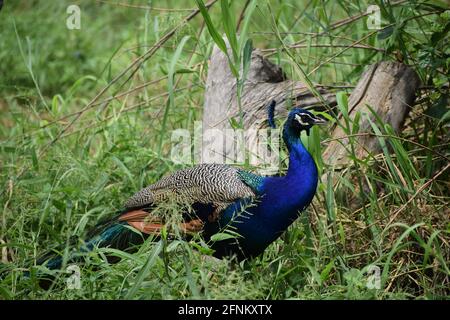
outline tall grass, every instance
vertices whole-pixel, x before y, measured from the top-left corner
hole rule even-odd
[[[384,29],[378,33],[367,29],[364,16],[368,3],[350,0],[301,2],[291,1],[250,1],[244,12],[245,3],[220,1],[208,9],[201,2],[178,1],[171,9],[202,9],[196,17],[179,27],[191,11],[162,10],[165,1],[152,1],[152,9],[143,1],[130,1],[128,6],[80,1],[82,29],[69,31],[65,25],[67,1],[8,2],[1,12],[0,71],[0,138],[1,270],[0,295],[3,299],[100,298],[165,299],[190,298],[330,299],[447,298],[449,293],[449,209],[448,62],[448,12],[442,2],[404,2],[388,5],[379,1]],[[240,84],[243,80],[251,46],[265,49],[265,54],[283,67],[289,78],[305,81],[313,90],[313,82],[337,87],[339,112],[345,115],[340,123],[349,139],[349,154],[354,163],[339,171],[326,167],[320,157],[321,150],[330,141],[328,131],[315,129],[305,141],[316,159],[321,172],[329,175],[328,180],[320,184],[314,203],[261,257],[238,265],[209,257],[211,251],[199,236],[188,242],[178,240],[146,241],[135,255],[105,248],[93,251],[81,269],[81,290],[67,288],[67,274],[61,273],[50,290],[45,291],[38,286],[34,267],[30,277],[22,277],[22,271],[31,267],[39,255],[56,245],[83,238],[90,227],[119,209],[129,195],[181,166],[170,160],[170,130],[180,128],[193,129],[193,121],[201,119],[204,89],[210,53],[214,44],[220,47],[224,33],[231,47],[230,63]],[[370,116],[372,133],[377,136],[383,153],[357,159],[351,147],[359,133],[359,122],[370,115],[361,114],[353,120],[346,117],[348,92],[340,88],[354,86],[365,66],[379,60],[401,60],[413,67],[424,83],[404,130],[397,134],[387,125]],[[157,43],[150,56],[131,73],[112,81],[127,67]],[[123,257],[118,264],[107,264],[105,253]],[[368,286],[379,270],[380,288]],[[106,86],[107,92],[93,103],[88,104]]]

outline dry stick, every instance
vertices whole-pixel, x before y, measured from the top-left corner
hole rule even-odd
[[[103,104],[122,97],[151,85],[159,82],[168,78],[164,76],[157,79],[147,82],[146,82],[131,89],[116,95],[112,96],[101,101],[96,102],[92,104],[89,108],[90,109]],[[68,114],[64,115],[57,119],[51,121],[28,134],[24,134],[13,137],[16,139],[22,140],[28,138],[36,134],[41,130],[52,125],[62,121],[66,119],[76,115],[82,111],[78,111]],[[194,68],[201,65],[203,63],[198,63],[192,66]],[[5,142],[14,140],[10,138],[0,142]],[[154,99],[150,99],[146,102],[152,101]],[[61,137],[67,136],[66,134]]]
[[[402,257],[399,263],[399,266],[397,267],[396,272],[392,277],[391,275],[391,280],[389,284],[384,291],[384,292],[388,293],[390,289],[393,284],[395,279],[397,278],[402,267],[404,263],[404,259]]]
[[[351,216],[355,216],[358,213],[371,206],[372,204],[373,203],[369,203],[356,210],[351,213]],[[384,195],[377,199],[377,202],[380,202],[392,194],[392,192],[391,192]],[[369,228],[364,226],[361,228],[365,229]],[[370,226],[372,226],[371,224]]]
[[[58,134],[42,151],[45,152],[49,146],[50,146],[59,139],[60,136],[65,133],[96,100],[101,96],[115,83],[123,76],[129,71],[132,70],[131,74],[125,83],[134,75],[143,63],[154,55],[159,48],[173,36],[176,32],[181,27],[196,16],[200,11],[199,9],[195,9],[191,14],[186,17],[175,27],[170,31],[163,36],[154,46],[145,53],[136,59],[96,95],[87,106],[83,108],[67,126],[61,130]],[[212,0],[205,5],[207,9],[218,0]],[[133,70],[131,69],[136,68]]]
[[[64,115],[43,125],[27,134],[22,134],[17,136],[11,137],[0,142],[7,142],[13,140],[22,140],[31,137],[39,132],[39,131],[57,123],[66,120],[66,119],[76,115],[82,111],[78,111],[68,114]],[[167,75],[159,78],[142,84],[134,88],[116,95],[112,96],[101,101],[95,102],[87,109],[91,109],[95,107],[119,98],[139,90],[145,87],[159,82],[167,78]]]
[[[13,191],[13,182],[10,178],[7,183],[8,196],[3,208],[2,220],[2,224],[1,228],[2,234],[5,238],[6,242],[0,236],[0,244],[5,245],[2,249],[1,256],[1,262],[4,263],[8,263],[8,249],[6,236],[6,230],[7,226],[6,225],[6,213],[7,209],[12,197]]]
[[[166,8],[156,7],[137,5],[133,5],[125,3],[114,3],[102,0],[96,0],[97,2],[109,5],[117,6],[121,6],[130,8],[141,9],[152,10],[156,11],[169,12],[182,12],[195,10],[193,9],[186,8],[176,9]]]
[[[116,95],[110,97],[98,102],[92,103],[90,107],[88,109],[92,108],[99,105],[103,104],[122,97],[129,94],[139,90],[148,86],[159,82],[167,78],[167,76],[164,76],[157,79],[147,82],[144,83],[136,87]],[[44,125],[39,128],[40,129],[46,128],[47,127],[57,122],[59,122],[76,115],[83,111],[78,111],[63,116]]]
[[[304,48],[313,47],[322,48],[320,47],[327,48],[342,48],[342,47],[346,48],[347,46],[343,44],[313,44],[309,45],[297,45],[289,47],[293,49],[298,48]],[[372,50],[381,52],[385,52],[386,50],[384,49],[371,46],[363,44],[354,44],[350,46],[352,47],[350,48],[363,49]]]
[[[404,210],[409,203],[421,192],[433,182],[443,173],[450,167],[450,163],[447,164],[447,165],[432,177],[432,178],[419,188],[415,194],[400,208],[396,211],[395,210],[394,216],[390,219],[385,228],[391,224],[396,218],[400,212]],[[353,235],[356,235],[373,226],[382,221],[382,219],[379,219],[364,227],[363,230],[354,233]],[[362,210],[362,208],[361,208],[354,212],[353,213],[353,214],[358,212]],[[383,198],[388,196],[389,195],[385,195]],[[367,207],[370,205],[367,205],[363,207]]]
[[[195,53],[195,51],[198,46],[199,42],[197,41],[193,49],[189,58],[188,59],[188,66],[191,61]],[[176,88],[177,88],[183,76],[183,74],[181,74],[178,78],[173,87],[174,92],[177,92]],[[204,29],[205,24],[204,20],[197,35],[197,38],[199,38]],[[164,103],[166,106],[169,99],[168,94],[167,93],[167,97]],[[141,138],[147,134],[148,130],[147,130],[142,133]],[[202,64],[203,63],[199,63],[195,65],[193,66],[201,66]],[[162,109],[162,107],[158,113],[159,116]],[[192,87],[191,85],[189,88]]]
[[[363,133],[358,133],[356,134],[352,134],[333,138],[327,139],[322,141],[321,144],[324,144],[333,141],[341,140],[349,137],[368,136],[381,137],[388,138],[392,138],[406,142],[411,143],[417,146],[427,150],[450,162],[450,158],[439,152],[431,148],[421,144],[412,140],[396,136],[385,134]]]
[[[351,45],[347,46],[343,49],[337,53],[327,59],[323,62],[320,63],[307,74],[307,76],[310,76],[312,74],[325,64],[326,64],[334,59],[349,49],[354,47],[356,45],[363,41],[372,35],[381,31],[392,25],[389,25],[382,29],[371,32],[365,36],[358,40],[352,43]]]
[[[193,12],[186,17],[175,27],[170,31],[163,36],[154,46],[145,53],[136,59],[126,68],[118,75],[106,86],[79,112],[71,122],[60,131],[56,137],[45,146],[38,154],[38,158],[42,157],[53,144],[75,123],[88,108],[94,103],[115,83],[124,75],[129,71],[136,67],[133,71],[130,77],[132,77],[142,64],[143,63],[154,55],[158,49],[174,35],[178,29],[194,18],[200,11],[199,9],[195,9]],[[23,175],[27,168],[25,165],[15,178],[17,179]],[[207,8],[211,7],[218,0],[211,0],[204,6]],[[4,192],[5,188],[0,193],[1,196]]]
[[[358,19],[367,15],[367,13],[363,13],[343,20],[338,21],[332,24],[330,30],[335,29],[350,23]],[[371,35],[375,33],[383,30],[393,25],[394,24],[390,24],[378,30],[376,30],[368,35],[353,43],[349,46],[342,50],[334,56],[328,59],[326,63],[335,58],[353,46],[358,44],[366,38]],[[272,33],[276,34],[283,46],[282,50],[287,52],[289,56],[290,55],[288,51],[289,46],[286,46],[279,35],[281,34],[277,31]],[[317,96],[320,101],[325,105],[327,104],[319,93]],[[313,34],[312,38],[328,33],[324,31],[325,32],[317,33]],[[319,68],[324,64],[321,64],[312,71],[304,76],[308,76],[318,68]],[[393,5],[397,5],[405,2],[404,0],[393,3]],[[297,45],[307,41],[303,40],[292,45]],[[369,80],[366,84],[366,88],[363,92],[367,90],[368,85],[370,82]],[[426,15],[435,13],[435,12],[424,14]],[[216,125],[224,121],[224,120],[216,123]],[[308,85],[306,86],[314,93]],[[374,71],[372,69],[372,77]],[[404,21],[412,20],[408,19]],[[359,100],[363,97],[361,96]],[[295,59],[292,60],[295,61]]]
[[[338,28],[347,24],[349,24],[369,14],[367,13],[362,13],[364,14],[359,14],[349,18],[337,21],[331,25],[329,30],[311,34],[311,40],[315,38],[326,34]],[[276,53],[276,52],[281,49],[277,48],[272,48],[274,49],[266,49],[266,52],[271,52],[265,56],[269,56]],[[304,43],[308,40],[306,39],[299,41],[287,46],[287,48],[291,48],[292,46],[296,46]],[[282,51],[285,48],[281,48]]]
[[[153,81],[148,82],[144,84],[117,95],[104,100],[101,102],[95,103],[95,105],[99,105],[105,102],[108,102],[112,100],[123,96],[143,88],[149,85],[153,82],[158,82],[167,78],[166,76],[160,78]],[[124,109],[119,113],[124,113],[129,112],[141,106],[163,97],[168,96],[168,92],[159,94],[149,99],[142,101]],[[92,128],[100,124],[98,123],[94,123],[80,129],[64,135],[60,138],[63,138],[71,135],[74,133]],[[177,84],[178,86],[179,80],[174,86],[174,92],[177,92],[194,87],[194,85],[187,86],[176,90]],[[109,115],[107,118],[100,120],[100,122],[104,122],[114,117]],[[203,63],[198,63],[192,66],[197,67]],[[191,57],[194,55],[192,53]]]
[[[237,32],[238,30],[239,32],[240,26],[245,16],[245,12],[251,0],[247,0],[240,14],[236,28]]]
[[[95,102],[87,109],[91,109],[97,106],[111,101],[122,97],[151,85],[159,82],[168,78],[164,76],[157,79],[150,81],[144,83],[124,92],[114,95],[101,101]],[[33,135],[39,131],[54,124],[76,115],[83,111],[78,111],[67,114],[49,122],[35,130],[27,135],[20,135],[15,137],[15,139],[22,139],[28,136],[28,137]],[[192,66],[194,68],[202,64],[203,63],[198,63]],[[1,142],[10,141],[9,140],[7,140]]]
[[[387,293],[394,282],[397,278],[403,276],[413,273],[421,271],[426,271],[424,270],[429,269],[437,267],[438,265],[437,263],[433,262],[433,264],[428,266],[411,270],[405,271],[401,273],[399,272],[401,269],[404,260],[403,259],[400,261],[400,265],[397,269],[398,272],[393,276],[391,276],[391,281],[384,291]]]
[[[166,96],[168,96],[168,91],[164,93],[160,94],[149,99],[132,105],[128,107],[123,109],[121,112],[121,114],[129,112],[134,110],[150,102]],[[72,131],[63,135],[61,138],[64,138],[78,132],[86,130],[97,126],[104,122],[109,120],[115,117],[117,115],[111,115],[88,125],[82,128],[75,130]],[[190,85],[185,87],[184,87],[174,90],[174,92],[177,92],[192,88],[195,85]],[[141,109],[145,109],[145,106],[144,108]]]
[[[428,181],[420,187],[412,197],[395,212],[387,224],[385,228],[387,228],[397,217],[400,213],[400,212],[404,210],[410,202],[414,200],[415,197],[432,183],[443,173],[449,168],[450,168],[450,161],[447,165],[438,172]]]
[[[200,9],[197,9],[194,11],[182,21],[179,25],[174,28],[158,41],[159,42],[155,45],[148,51],[145,54],[138,58],[139,59],[143,58],[142,59],[142,60],[138,66],[133,70],[132,71],[128,78],[121,84],[121,87],[131,79],[136,73],[145,61],[149,59],[168,39],[172,37],[179,28],[189,21],[194,17],[200,12]],[[218,0],[212,0],[205,5],[207,9],[214,4]]]
[[[338,48],[347,47],[347,45],[343,44],[313,44],[309,45],[303,44],[298,44],[296,45],[292,45],[286,46],[290,49],[294,49],[305,48],[313,47],[322,48],[322,47],[327,48]],[[373,50],[375,51],[384,52],[387,50],[380,48],[379,48],[364,44],[356,44],[358,45],[353,45],[352,48],[363,49]],[[274,50],[270,49],[262,49],[261,52],[271,52]]]
[[[327,31],[323,31],[318,33],[314,33],[310,34],[312,39],[323,35],[327,35],[329,32],[358,20],[368,15],[369,13],[365,12],[367,13],[363,13],[341,20],[340,20],[330,25],[330,27]],[[305,40],[302,40],[287,46],[289,48],[293,46],[296,46],[304,43],[307,42],[307,39],[303,39]],[[273,51],[266,56],[269,56],[275,53],[279,50],[279,48],[276,48],[272,49],[267,49],[267,51]],[[407,1],[405,0],[401,1],[391,4],[394,5],[400,4]],[[284,50],[284,48],[281,49]]]
[[[153,46],[153,48],[148,51],[144,56],[151,51],[154,50],[154,52],[150,55],[148,57],[144,57],[142,62],[141,63],[141,64],[153,55],[153,53],[175,33],[177,29],[193,18],[197,13],[198,15],[199,10],[197,10],[190,15],[181,23],[170,32],[167,34],[161,39],[157,45]],[[208,8],[215,2],[218,0],[214,0],[205,5]],[[137,72],[138,68],[133,71],[134,72],[130,75],[129,79],[130,78]]]
[[[124,54],[130,52],[132,52],[137,49],[140,49],[152,47],[152,45],[144,44],[139,44],[141,45],[136,45],[132,47],[128,47],[126,48],[117,55],[119,57]],[[170,49],[174,50],[178,47],[175,45],[162,45],[161,47],[166,49]],[[183,52],[192,53],[199,55],[201,55],[201,52],[195,52],[195,51],[183,48]],[[206,45],[203,46],[206,47]]]
[[[268,3],[268,8],[269,8],[272,20],[272,27],[274,30],[278,39],[286,53],[291,59],[295,66],[297,66],[298,71],[301,73],[302,80],[304,81],[306,86],[311,92],[322,104],[329,112],[331,112],[331,108],[320,92],[317,90],[315,85],[310,81],[309,76],[305,72],[300,66],[293,54],[289,51],[286,45],[281,37],[277,28],[276,21],[271,9],[270,5]]]

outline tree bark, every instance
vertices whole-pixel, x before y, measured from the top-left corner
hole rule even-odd
[[[235,139],[226,131],[233,129],[233,123],[241,123],[245,133],[243,140],[247,141],[247,146],[251,148],[256,145],[256,131],[267,126],[267,107],[272,100],[276,101],[275,117],[283,117],[287,115],[287,109],[290,105],[299,106],[303,108],[323,107],[323,102],[309,91],[306,85],[297,81],[288,80],[281,68],[263,57],[259,50],[253,50],[249,71],[242,91],[241,108],[238,104],[236,79],[230,70],[227,57],[220,49],[214,47],[210,61],[206,85],[205,98],[202,123],[202,130],[203,136],[201,162],[236,161],[236,151],[232,143],[227,143]],[[328,92],[324,87],[316,86],[318,92],[329,106],[336,106],[336,101],[334,93]]]
[[[410,67],[398,62],[380,62],[370,66],[363,74],[349,98],[348,104],[349,116],[350,120],[353,121],[357,112],[364,116],[360,119],[359,136],[355,137],[354,150],[356,156],[359,160],[367,157],[369,153],[376,154],[381,151],[381,147],[375,135],[363,135],[366,133],[373,133],[368,117],[376,124],[375,115],[370,111],[369,107],[379,116],[383,123],[390,125],[396,133],[401,132],[405,120],[415,100],[415,94],[420,84],[420,81],[417,75]],[[326,164],[333,166],[345,166],[352,161],[349,157],[349,141],[343,128],[336,126],[333,130],[331,137],[336,140],[329,143],[323,154],[323,158]]]
[[[255,131],[267,126],[267,107],[272,100],[276,101],[275,117],[285,117],[290,106],[299,106],[303,108],[319,108],[323,110],[323,104],[303,83],[287,79],[280,67],[265,59],[258,50],[253,51],[248,76],[245,82],[241,99],[241,108],[238,104],[236,80],[230,70],[227,57],[215,46],[210,61],[206,87],[202,126],[203,137],[201,162],[236,162],[236,148],[229,140],[236,142],[236,137],[231,137],[227,130],[233,129],[233,123],[240,123],[242,114],[242,127],[245,131],[242,141],[247,141],[247,146],[255,150],[258,138]],[[409,67],[397,62],[380,62],[370,66],[362,76],[349,98],[349,117],[353,120],[357,112],[364,113],[373,120],[374,117],[366,106],[371,107],[380,118],[397,132],[401,131],[405,119],[415,99],[415,93],[420,83],[417,74]],[[346,166],[350,161],[348,147],[348,138],[341,127],[333,127],[331,137],[338,139],[329,143],[323,154],[324,163],[331,166]],[[364,158],[370,153],[378,153],[381,149],[377,137],[363,135],[356,138],[355,151],[358,158]],[[315,86],[329,107],[336,105],[335,94],[320,86]],[[370,124],[366,117],[361,117],[359,134],[372,133]],[[217,156],[211,158],[211,152]]]

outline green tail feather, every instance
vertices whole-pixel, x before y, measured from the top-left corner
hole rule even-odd
[[[68,263],[77,262],[81,260],[83,255],[97,247],[108,247],[125,251],[132,251],[135,246],[142,243],[145,239],[144,236],[131,229],[125,222],[119,222],[115,219],[113,219],[99,224],[89,233],[86,241],[79,249],[71,253],[67,259]],[[45,254],[39,258],[37,264],[46,265],[50,270],[60,269],[62,266],[63,260],[62,256],[53,251]],[[118,260],[114,257],[108,257],[109,262],[113,263]]]

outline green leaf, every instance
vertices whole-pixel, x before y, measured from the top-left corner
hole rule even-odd
[[[133,177],[133,176],[129,170],[121,160],[114,156],[111,157],[111,158],[115,164],[119,167],[128,178],[130,183],[132,184],[135,189],[137,189],[135,184],[135,180]]]
[[[166,252],[171,252],[176,250],[178,246],[180,246],[182,244],[181,241],[177,240],[175,240],[170,243],[169,244],[167,247]]]
[[[188,74],[196,72],[195,70],[186,68],[179,68],[181,69],[177,69],[175,72],[175,74]]]
[[[197,243],[193,241],[189,242],[189,244],[195,248],[203,254],[208,255],[212,255],[214,252],[214,250],[208,247],[206,244],[202,245]]]
[[[450,120],[450,109],[449,111],[445,113],[442,117],[439,122],[440,123],[442,122],[443,123],[449,120]]]
[[[326,205],[327,213],[329,221],[333,222],[336,220],[335,209],[335,204],[334,206],[335,200],[334,195],[332,174],[328,173],[327,178],[327,184],[326,201]]]
[[[30,151],[31,155],[32,163],[33,167],[36,171],[39,170],[39,163],[35,147],[33,146],[32,146]]]
[[[328,121],[332,123],[335,122],[335,118],[329,114],[325,112],[319,111],[313,111],[314,115],[319,115],[326,119]]]
[[[245,44],[243,54],[243,72],[242,79],[246,79],[247,74],[250,67],[251,61],[251,55],[253,50],[252,41],[251,39],[248,39]]]
[[[236,238],[236,236],[230,233],[217,233],[212,236],[211,237],[211,241],[217,242],[218,241],[222,241],[224,240]]]
[[[346,93],[342,91],[338,92],[337,91],[336,96],[337,102],[339,109],[343,115],[345,119],[348,119],[348,98]]]
[[[14,296],[14,294],[7,288],[3,286],[0,286],[0,296],[4,297],[3,298],[8,300],[13,298]]]
[[[244,44],[247,40],[247,36],[249,24],[252,16],[257,4],[257,0],[252,0],[249,4],[246,10],[241,30],[239,36],[239,48],[242,48]]]
[[[185,44],[190,37],[188,36],[184,36],[178,45],[176,50],[170,62],[168,72],[168,85],[169,99],[164,112],[161,130],[161,133],[159,139],[158,150],[158,154],[161,154],[162,147],[165,135],[168,118],[170,106],[174,106],[175,99],[174,94],[174,77],[177,63],[179,59]]]
[[[236,33],[236,27],[234,16],[231,10],[228,0],[221,0],[222,18],[224,26],[225,33],[229,42],[230,46],[232,50],[234,62],[236,65],[239,61],[239,51]]]
[[[446,94],[442,94],[432,106],[426,110],[425,114],[436,119],[442,119],[447,112],[450,111],[449,108],[449,96]]]
[[[59,102],[60,100],[62,105],[64,102],[64,101],[61,95],[58,94],[53,96],[51,108],[53,114],[56,115],[58,114],[60,109],[59,106]]]
[[[0,150],[3,152],[8,153],[12,153],[16,152],[17,148],[18,147],[12,146],[2,145],[1,147],[0,145]]]
[[[327,280],[329,276],[330,272],[334,266],[335,258],[334,258],[327,264],[322,272],[321,271],[320,277],[322,282]]]
[[[345,127],[343,124],[339,123],[346,134],[350,134],[350,129],[351,131],[350,125],[350,121],[348,111],[348,98],[346,93],[341,91],[341,92],[336,93],[336,96],[338,107],[343,117],[345,122]]]
[[[357,134],[359,131],[360,125],[360,121],[361,115],[360,111],[357,111],[354,118],[352,122],[352,134]]]
[[[141,269],[138,274],[136,278],[136,281],[132,288],[129,290],[125,297],[125,299],[132,299],[136,294],[138,290],[141,286],[145,278],[148,274],[151,268],[155,263],[162,248],[162,241],[159,241],[154,247],[151,252],[145,264]]]
[[[415,232],[415,229],[425,224],[422,222],[420,223],[414,224],[414,225],[410,227],[404,224],[398,223],[392,224],[394,225],[389,226],[389,228],[400,226],[406,229],[402,234],[398,237],[393,245],[391,250],[387,256],[386,260],[384,264],[383,270],[381,276],[382,286],[383,288],[388,279],[390,267],[391,267],[391,260],[395,253],[396,253],[401,250],[401,245],[404,239],[408,237],[411,233]],[[385,232],[388,230],[386,229],[383,231]]]
[[[203,17],[208,30],[213,40],[219,48],[221,50],[228,56],[227,49],[225,42],[218,32],[214,25],[213,24],[207,9],[204,4],[202,0],[196,0],[197,5]]]
[[[377,36],[378,40],[383,40],[388,38],[392,35],[394,31],[394,27],[392,26],[390,26],[380,31]]]
[[[237,129],[241,128],[241,126],[237,120],[233,117],[229,119],[230,127],[231,125],[232,129]]]
[[[381,148],[385,157],[386,162],[389,168],[391,173],[395,178],[396,182],[400,184],[401,186],[401,182],[392,160],[389,150],[386,143],[386,139],[381,135],[383,135],[379,128],[370,118],[371,117],[367,117],[367,119],[369,123],[377,137],[377,139],[379,142]],[[368,108],[373,112],[371,113],[376,113],[372,110],[374,109]]]
[[[433,33],[431,37],[431,43],[434,45],[436,45],[438,41],[439,41],[446,37],[446,36],[450,30],[450,22],[448,22],[442,30],[438,31]]]

